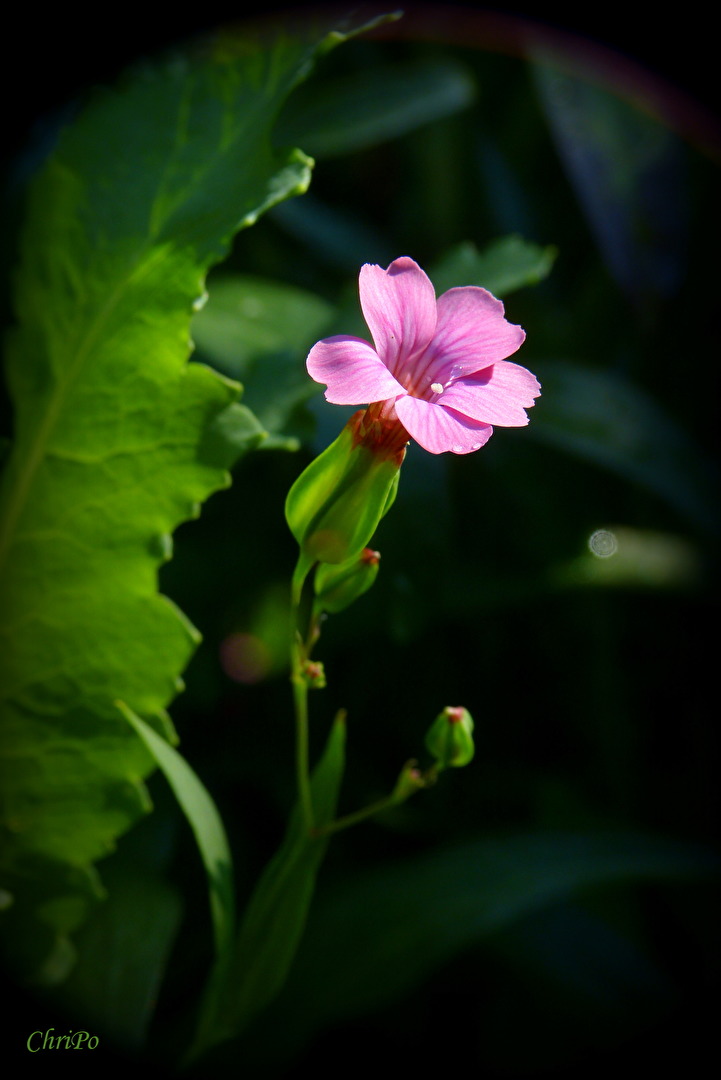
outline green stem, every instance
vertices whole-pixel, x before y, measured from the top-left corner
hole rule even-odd
[[[296,770],[298,794],[305,828],[308,833],[312,831],[314,823],[314,817],[310,785],[307,692],[307,685],[303,676],[299,671],[295,671],[292,677],[294,698],[296,727]],[[296,646],[295,653],[299,651]]]
[[[399,803],[395,795],[389,795],[374,802],[362,809],[339,818],[314,831],[316,836],[326,836],[340,831],[361,822],[374,815]]]
[[[293,632],[295,636],[297,614],[300,605],[303,587],[307,576],[314,564],[314,560],[302,551],[301,551],[293,574],[291,594],[294,620],[293,625]]]
[[[364,808],[336,819],[315,830],[314,835],[320,837],[328,836],[362,822],[383,811],[402,804],[415,793],[433,784],[444,767],[436,763],[422,773],[417,772],[414,762],[409,762],[404,769],[395,788],[389,795],[375,801]]]
[[[307,659],[306,648],[302,641],[298,625],[303,586],[313,563],[308,556],[301,552],[292,578],[291,597],[291,679],[293,688],[296,734],[296,781],[305,830],[309,833],[313,830],[314,816],[310,785],[307,683],[304,670]]]

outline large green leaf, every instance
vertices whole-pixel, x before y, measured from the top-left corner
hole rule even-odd
[[[191,314],[203,294],[206,271],[225,254],[233,234],[280,200],[307,188],[311,163],[299,150],[275,150],[269,134],[280,105],[317,56],[354,30],[349,26],[330,30],[308,21],[294,38],[280,33],[271,41],[230,33],[130,75],[115,89],[98,92],[66,131],[31,186],[15,300],[17,324],[8,348],[8,384],[15,411],[14,442],[0,489],[0,584],[3,606],[0,628],[1,756],[4,888],[14,899],[4,918],[17,961],[37,967],[51,951],[43,977],[59,976],[67,967],[66,937],[83,918],[85,899],[100,892],[93,865],[149,805],[143,779],[154,767],[149,751],[113,705],[118,698],[167,740],[175,738],[165,709],[180,687],[180,675],[200,635],[157,589],[157,568],[170,555],[172,530],[197,514],[203,499],[229,482],[227,466],[262,434],[246,410],[234,403],[239,387],[200,364],[188,363]]]

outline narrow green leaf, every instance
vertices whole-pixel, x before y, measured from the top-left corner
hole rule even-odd
[[[357,275],[359,266],[366,262],[373,262],[387,265],[398,255],[389,244],[389,236],[368,217],[355,208],[351,211],[331,204],[326,200],[310,195],[301,201],[287,202],[273,209],[271,213],[273,222],[301,243],[311,247],[317,259],[345,275]]]
[[[321,89],[306,87],[288,104],[279,121],[275,139],[288,143],[302,145],[315,157],[337,156],[380,144],[455,113],[471,104],[475,96],[475,84],[470,71],[460,63],[447,59],[425,59],[376,68],[370,81],[365,72],[351,74],[335,81],[325,83]]]
[[[480,840],[409,859],[339,884],[318,901],[283,1001],[284,1047],[292,1049],[332,1022],[382,1007],[404,994],[444,962],[493,933],[588,889],[642,881],[694,881],[718,878],[721,866],[713,851],[650,835],[627,833],[569,834],[516,834]]]
[[[546,117],[562,165],[608,269],[627,294],[637,298],[649,293],[668,298],[675,297],[686,272],[685,244],[679,242],[686,226],[688,194],[682,179],[687,164],[684,144],[653,110],[641,107],[637,97],[618,93],[578,73],[569,73],[537,46],[532,48],[530,71],[538,91],[538,101]]]
[[[717,481],[693,441],[674,419],[643,390],[615,372],[588,368],[568,362],[546,361],[535,368],[543,386],[543,395],[536,407],[528,430],[530,436],[607,468],[655,493],[692,521],[711,531],[717,531],[721,525],[716,494]]]
[[[195,773],[181,755],[164,739],[122,702],[117,702],[119,710],[143,741],[170,785],[195,836],[208,879],[211,912],[217,957],[223,956],[231,944],[234,934],[234,900],[232,858],[223,825],[213,800]]]
[[[438,295],[450,288],[471,285],[482,287],[499,297],[503,297],[520,288],[540,282],[550,273],[557,254],[556,249],[551,246],[542,247],[513,234],[495,241],[479,252],[471,242],[464,242],[449,250],[430,273]]]
[[[264,872],[248,904],[231,961],[216,1000],[207,1002],[198,1048],[238,1035],[248,1024],[277,994],[284,983],[301,939],[315,885],[316,877],[328,844],[327,838],[307,835],[300,810],[296,805],[283,844]],[[333,725],[322,757],[311,776],[311,789],[317,827],[321,827],[333,820],[344,766],[345,720],[339,716]]]

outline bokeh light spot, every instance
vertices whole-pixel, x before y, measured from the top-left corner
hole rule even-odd
[[[618,542],[615,534],[609,530],[599,529],[594,532],[590,537],[588,541],[588,546],[590,551],[599,558],[607,558],[615,554],[618,549]]]
[[[269,649],[261,639],[252,634],[237,632],[226,637],[220,645],[220,661],[225,674],[234,681],[246,684],[256,684],[266,677],[272,665],[272,659]]]

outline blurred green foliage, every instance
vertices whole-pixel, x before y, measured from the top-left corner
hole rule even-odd
[[[319,754],[336,708],[348,707],[348,766],[339,806],[341,814],[387,792],[404,760],[422,753],[422,734],[441,707],[463,704],[476,718],[474,764],[330,845],[306,945],[286,992],[245,1043],[221,1049],[209,1065],[288,1077],[310,1063],[323,1074],[351,1055],[357,1069],[457,1064],[488,1077],[595,1076],[617,1067],[689,1066],[710,1047],[718,949],[713,845],[717,794],[710,624],[717,593],[718,510],[710,316],[716,295],[715,251],[707,232],[716,212],[717,166],[701,149],[636,103],[629,87],[604,85],[545,57],[501,55],[481,40],[417,42],[409,31],[391,40],[357,40],[328,57],[276,126],[279,145],[289,138],[317,157],[310,194],[280,206],[238,237],[229,260],[208,279],[209,305],[230,321],[220,368],[238,375],[272,439],[236,467],[233,487],[210,501],[199,521],[180,528],[161,586],[205,635],[172,713],[185,753],[220,806],[233,851],[241,901],[280,842],[294,795],[290,696],[276,632],[296,552],[282,515],[286,491],[303,466],[339,432],[347,412],[326,404],[303,372],[303,357],[316,334],[366,334],[357,307],[357,268],[408,254],[432,273],[517,236],[537,247],[539,284],[501,291],[509,318],[529,335],[518,357],[545,387],[525,429],[499,430],[478,455],[436,458],[410,447],[395,505],[373,541],[383,556],[374,588],[347,611],[328,619],[319,647],[329,687],[313,698],[313,744]],[[175,1058],[212,954],[205,883],[192,839],[159,778],[151,783],[156,812],[125,838],[107,871],[127,886],[108,897],[106,919],[144,869],[138,904],[156,881],[182,899],[185,913],[161,982],[168,941],[145,953],[149,979],[161,988],[144,1058],[162,1063]],[[122,979],[134,955],[129,942],[115,967],[89,943],[84,963],[50,1012],[87,997],[78,987]],[[149,1024],[128,980],[127,1024],[111,1027],[123,1053]],[[196,341],[199,358],[213,360],[214,346],[200,319]],[[411,108],[419,83],[437,95],[438,107]],[[612,536],[612,554],[590,542],[599,530]],[[387,71],[394,108],[375,89]],[[361,131],[346,121],[353,101],[364,118]]]

